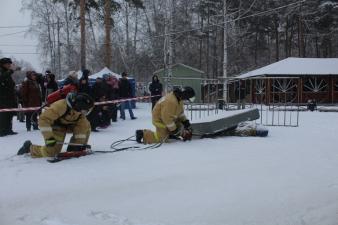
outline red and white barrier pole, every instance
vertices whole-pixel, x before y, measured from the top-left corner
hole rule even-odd
[[[95,105],[104,105],[120,103],[122,102],[135,100],[135,101],[144,99],[148,99],[154,97],[161,96],[159,95],[155,95],[153,96],[145,96],[130,98],[126,99],[122,99],[107,101],[99,102],[95,102]],[[0,109],[0,112],[14,112],[31,111],[35,111],[40,109],[42,107],[28,107],[26,108],[14,108]]]

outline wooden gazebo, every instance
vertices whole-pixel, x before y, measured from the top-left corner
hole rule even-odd
[[[254,103],[258,103],[262,102],[267,104],[278,101],[287,95],[287,101],[291,103],[294,102],[305,103],[309,100],[315,100],[319,103],[338,103],[338,58],[295,58],[291,57],[269,65],[240,75],[236,77],[236,80],[245,80],[246,91],[247,99],[252,101]]]

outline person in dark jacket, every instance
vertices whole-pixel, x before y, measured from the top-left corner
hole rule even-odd
[[[37,76],[35,72],[33,71],[27,71],[26,75],[26,79],[23,82],[21,88],[21,94],[23,102],[23,106],[26,107],[40,107],[42,103],[42,96],[41,91],[39,85],[37,81]],[[32,111],[28,111],[25,113],[26,117],[26,125],[27,131],[31,131],[31,126],[32,128],[32,125],[34,130],[38,130],[38,126],[37,113]]]
[[[119,95],[121,99],[127,99],[132,97],[132,89],[131,85],[128,80],[126,71],[125,73],[124,71],[122,74],[122,77],[119,82]],[[133,113],[131,106],[131,102],[130,100],[126,100],[128,101],[121,102],[120,109],[120,118],[124,120],[125,120],[125,109],[126,107],[129,111],[130,117],[132,120],[136,118]]]
[[[64,86],[71,84],[76,86],[77,87],[78,87],[78,83],[79,81],[77,77],[77,72],[75,71],[70,71],[68,76],[66,77],[64,82]]]
[[[90,94],[89,77],[90,71],[86,69],[85,68],[82,72],[82,76],[79,81],[79,92],[88,94],[89,96]]]
[[[58,90],[58,85],[56,81],[55,80],[55,75],[51,73],[47,75],[46,76],[47,81],[46,90],[46,97],[50,94]]]
[[[99,131],[95,128],[99,127],[103,128],[108,126],[107,120],[111,119],[106,117],[108,116],[107,111],[108,111],[107,106],[97,105],[87,117],[90,122],[92,131],[96,132]],[[95,101],[96,102],[104,101],[108,99],[108,86],[105,82],[101,77],[98,77],[95,82],[92,89],[92,95],[91,95]]]
[[[236,85],[235,90],[235,94],[237,102],[237,109],[245,109],[245,104],[246,104],[245,100],[246,96],[246,90],[245,81],[243,80],[239,80],[238,83],[234,84]]]
[[[12,62],[10,58],[1,58],[0,61],[0,109],[11,108],[15,108],[17,107],[17,103],[15,89],[15,83],[11,76],[12,75],[14,71],[12,69]],[[12,121],[13,115],[16,113],[10,112],[0,112],[0,137],[8,135],[18,134],[12,130]]]
[[[155,75],[152,77],[152,81],[149,87],[149,90],[151,94],[152,95],[150,96],[159,95],[151,98],[152,105],[152,109],[153,109],[157,101],[162,97],[162,93],[163,89],[162,85],[159,80],[157,75]]]
[[[106,82],[109,86],[109,100],[117,100],[119,97],[119,80],[114,76],[110,74],[109,75],[107,74],[108,75],[103,75],[103,77],[106,81]],[[112,122],[117,122],[117,111],[118,107],[117,104],[110,104],[109,107],[111,111],[111,118]]]

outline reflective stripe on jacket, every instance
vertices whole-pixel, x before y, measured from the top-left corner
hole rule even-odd
[[[153,124],[157,127],[162,128],[166,128],[170,131],[173,131],[177,129],[176,122],[187,120],[184,114],[184,108],[183,101],[178,101],[177,97],[175,96],[173,92],[170,92],[170,93],[160,99],[156,104],[152,112],[152,116]]]
[[[46,139],[53,137],[53,131],[52,127],[55,126],[66,126],[64,127],[72,126],[74,131],[74,135],[82,135],[81,129],[86,130],[89,123],[85,116],[79,112],[72,109],[67,109],[67,103],[65,99],[63,99],[55,102],[49,107],[44,110],[40,116],[39,121],[39,126],[43,136]]]

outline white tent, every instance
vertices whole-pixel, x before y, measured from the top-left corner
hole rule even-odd
[[[118,79],[122,78],[122,76],[118,74],[113,72],[106,67],[105,66],[102,70],[96,73],[89,76],[90,79],[95,79],[99,77],[102,78],[104,74],[110,74],[114,76]]]
[[[338,58],[298,58],[290,57],[275,63],[266,66],[249,72],[238,76],[235,78],[243,78],[241,79],[252,77],[271,75],[277,76],[284,75],[289,76],[312,75],[338,75]]]
[[[120,79],[122,76],[118,74],[113,72],[106,67],[105,66],[102,70],[96,73],[89,76],[90,79],[95,79],[99,77],[102,78],[104,74],[110,74],[114,76],[118,79]],[[82,72],[80,69],[77,73],[78,80],[79,79],[82,77]]]

